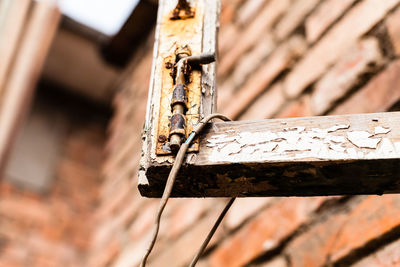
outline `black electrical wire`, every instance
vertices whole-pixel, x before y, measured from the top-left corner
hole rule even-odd
[[[155,220],[155,224],[151,240],[144,256],[140,265],[140,267],[145,267],[148,258],[155,244],[158,235],[160,224],[161,216],[171,194],[176,177],[183,162],[185,156],[190,144],[193,140],[196,135],[200,133],[206,124],[211,120],[217,118],[226,121],[230,121],[230,119],[225,116],[221,114],[212,114],[203,119],[194,129],[185,142],[181,146],[176,156],[175,161],[169,174],[167,181],[157,212]],[[190,266],[194,266],[198,259],[201,255],[210,240],[212,236],[215,232],[222,219],[233,202],[234,198],[230,200],[230,201],[223,211],[214,225],[214,226],[203,243],[200,249],[193,260]]]

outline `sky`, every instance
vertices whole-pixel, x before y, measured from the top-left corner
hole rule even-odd
[[[97,30],[107,35],[113,35],[118,32],[118,31],[124,23],[139,0],[59,0],[60,9],[67,16],[79,22]]]

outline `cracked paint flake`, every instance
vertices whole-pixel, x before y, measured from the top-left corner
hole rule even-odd
[[[326,128],[313,128],[307,131],[306,127],[290,127],[274,132],[270,131],[260,132],[240,132],[233,135],[219,134],[211,137],[207,141],[207,147],[212,147],[210,153],[209,160],[215,162],[221,161],[238,162],[257,162],[261,160],[271,161],[289,159],[287,158],[298,159],[312,158],[323,159],[358,159],[382,157],[396,157],[400,156],[400,142],[392,143],[389,138],[374,136],[375,132],[382,134],[388,133],[391,130],[385,127],[379,128],[373,133],[365,131],[335,132],[339,130],[349,129],[351,125],[341,124]],[[365,149],[374,149],[374,151],[367,150]]]
[[[347,149],[341,145],[333,144],[329,144],[329,148],[335,151],[339,152],[343,152]]]
[[[329,142],[338,143],[342,143],[346,142],[346,140],[343,136],[339,136],[331,135],[326,138],[327,139],[329,140]]]
[[[378,126],[374,128],[374,132],[375,136],[377,134],[385,134],[390,132],[391,130],[391,128],[387,128],[380,126]]]
[[[381,140],[380,138],[371,138],[373,135],[371,133],[364,131],[351,131],[353,132],[348,132],[347,135],[348,140],[356,146],[360,148],[367,148],[376,149],[378,144]]]
[[[270,143],[268,143],[264,145],[263,144],[262,151],[265,152],[272,152],[278,145],[278,143],[274,142]]]
[[[347,129],[351,126],[349,125],[341,124],[343,125],[336,125],[331,127],[325,130],[329,133],[334,132],[338,130]]]

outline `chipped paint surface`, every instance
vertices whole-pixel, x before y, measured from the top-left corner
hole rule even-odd
[[[375,149],[381,140],[380,138],[373,138],[373,134],[368,133],[370,132],[362,131],[351,131],[353,132],[348,132],[347,135],[348,140],[356,146],[360,148],[370,148]]]
[[[391,131],[391,129],[390,128],[386,128],[381,126],[378,126],[374,128],[374,134],[385,134]]]
[[[282,129],[281,131],[247,132],[236,132],[228,134],[217,134],[212,136],[206,140],[206,147],[212,149],[209,154],[208,160],[212,162],[250,162],[271,161],[309,159],[358,159],[400,157],[400,142],[393,142],[385,136],[392,130],[387,127],[377,126],[372,133],[367,131],[351,131],[350,125],[346,124],[340,124],[325,128],[316,128],[306,129],[306,127],[300,126]]]

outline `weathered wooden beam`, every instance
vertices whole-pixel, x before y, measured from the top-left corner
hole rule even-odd
[[[261,121],[217,122],[211,124],[200,138],[199,153],[189,153],[174,185],[173,197],[217,197],[284,196],[308,196],[400,193],[400,112],[385,113],[265,120]],[[172,161],[170,157],[160,157],[153,154],[140,172],[139,189],[143,196],[160,198]]]
[[[26,29],[22,35],[20,44],[5,84],[0,107],[0,174],[4,166],[7,155],[15,138],[20,123],[28,109],[33,92],[52,40],[55,34],[61,14],[54,0],[47,1],[34,1],[32,10],[28,19]]]

